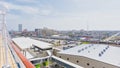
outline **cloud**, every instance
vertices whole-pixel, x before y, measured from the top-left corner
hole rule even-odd
[[[59,2],[57,1],[49,0],[51,1],[45,0],[15,0],[19,2],[12,4],[14,3],[8,2],[0,2],[0,4],[4,4],[4,5],[8,6],[8,10],[16,10],[21,12],[25,14],[18,15],[14,13],[17,11],[13,11],[13,14],[11,14],[7,17],[9,18],[8,21],[10,25],[14,25],[13,24],[17,27],[17,24],[21,23],[26,26],[26,28],[32,29],[35,28],[44,27],[48,27],[56,29],[62,29],[60,30],[69,29],[86,29],[86,25],[88,24],[91,30],[97,29],[95,30],[100,29],[102,30],[107,29],[120,29],[119,26],[120,11],[119,6],[120,8],[119,1],[118,3],[110,1],[104,2],[104,0],[97,1],[95,0],[69,0],[63,1],[63,0]],[[32,4],[33,5],[29,4],[28,6],[28,3],[34,2],[38,1],[39,1],[36,5]],[[21,1],[21,2],[25,2],[24,4],[26,5],[17,4]],[[10,26],[10,28],[14,29],[14,28]],[[65,2],[65,3],[62,2],[66,1]],[[45,2],[42,2],[43,1]]]
[[[39,1],[37,0],[16,0],[17,2],[26,3],[37,3]]]
[[[44,16],[51,14],[52,12],[52,10],[48,10],[47,9],[39,11],[41,12],[41,15],[46,15]]]
[[[51,14],[53,10],[54,9],[47,7],[49,8],[44,8],[40,7],[40,9],[38,5],[38,7],[29,6],[23,5],[18,5],[6,2],[0,2],[1,6],[2,5],[8,6],[7,7],[8,12],[10,10],[16,10],[23,13],[33,15],[35,14],[38,15],[36,14],[41,15],[46,15],[44,16]],[[45,5],[45,7],[46,7],[46,6]]]
[[[39,13],[39,9],[34,7],[26,6],[21,5],[17,5],[10,3],[4,2],[0,2],[0,4],[7,6],[8,11],[13,9],[16,10],[20,11],[24,13],[33,14]]]

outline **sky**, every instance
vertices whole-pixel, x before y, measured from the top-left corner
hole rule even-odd
[[[3,5],[6,7],[7,7],[6,21],[8,30],[18,30],[18,24],[22,24],[23,25],[23,29],[33,30],[36,28],[41,28],[46,27],[51,29],[60,30],[82,30],[80,29],[89,30],[120,30],[120,0],[0,0],[0,6]]]

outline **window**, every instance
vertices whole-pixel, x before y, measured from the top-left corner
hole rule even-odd
[[[79,63],[78,59],[76,62]]]
[[[84,50],[82,47],[82,52]]]
[[[78,52],[81,52],[81,50],[78,50]]]
[[[107,50],[107,46],[105,49]]]
[[[101,54],[99,54],[99,57],[101,57]]]
[[[69,58],[66,59],[69,60]]]
[[[61,56],[58,57],[61,58]]]
[[[44,60],[47,61],[47,59]]]
[[[55,68],[56,67],[59,65],[55,64]]]
[[[105,52],[105,49],[102,50]]]
[[[88,66],[91,64],[87,63],[87,67]]]
[[[103,52],[100,53],[103,54]]]
[[[87,47],[84,48],[87,49]]]

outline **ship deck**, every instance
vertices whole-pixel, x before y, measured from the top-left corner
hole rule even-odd
[[[0,68],[2,68],[2,65],[3,67],[6,63],[6,57],[5,53],[6,49],[5,51],[5,45],[4,47],[3,42],[1,34],[0,35]],[[17,66],[13,57],[11,53],[9,48],[8,47],[7,54],[8,66],[9,64],[11,68],[17,68]]]

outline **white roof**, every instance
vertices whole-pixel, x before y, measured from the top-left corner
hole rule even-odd
[[[80,45],[66,50],[64,50],[58,53],[67,54],[74,55],[86,57],[100,61],[113,65],[120,67],[120,55],[119,51],[120,53],[120,48],[119,47],[115,47],[101,44],[82,44],[84,45]]]
[[[33,45],[34,45],[42,49],[51,48],[52,48],[52,44],[45,42],[32,39],[29,38],[29,41],[31,41]]]
[[[46,48],[50,48],[53,47],[49,45],[53,45],[42,41],[35,40],[27,37],[28,38],[24,37],[20,37],[18,38],[14,38],[12,39],[21,49],[30,48],[30,46],[34,45],[39,47],[43,49]]]
[[[29,47],[32,46],[32,44],[29,40],[28,42],[29,39],[24,37],[20,37],[18,38],[14,38],[12,39],[16,45],[17,44],[21,49],[31,48]]]

